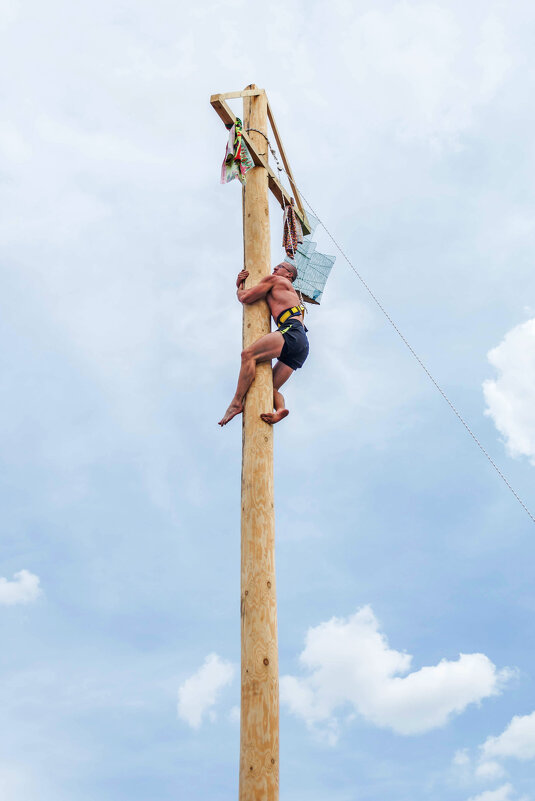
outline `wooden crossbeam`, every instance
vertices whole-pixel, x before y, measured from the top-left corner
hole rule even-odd
[[[270,105],[268,99],[267,104],[267,109],[268,119],[272,129],[284,167],[288,176],[295,200],[302,216],[306,219],[306,213],[303,207],[301,200],[293,175],[291,168],[287,159],[286,155]]]
[[[214,95],[211,97],[211,101],[215,98],[219,98],[223,100],[255,96],[266,93],[264,89],[250,89],[237,92],[231,92]]]
[[[267,153],[265,158],[257,149],[246,132],[241,132],[255,166],[262,166],[267,170],[269,187],[272,192],[282,207],[291,204],[291,197],[278,179],[268,162]],[[298,207],[295,211],[302,225],[304,235],[311,234],[311,228],[296,188],[291,170],[282,146],[278,131],[275,126],[272,114],[268,111],[270,121],[286,171],[292,176],[290,181]],[[240,96],[244,93],[227,93],[211,95],[211,105],[225,124],[234,124],[236,116],[224,100],[230,96]],[[246,96],[259,94],[261,90],[245,90]]]

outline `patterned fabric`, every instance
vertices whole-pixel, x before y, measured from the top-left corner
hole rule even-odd
[[[283,247],[288,257],[293,259],[297,251],[297,245],[303,243],[303,233],[301,224],[296,214],[292,200],[292,205],[287,205],[284,209],[283,232]]]
[[[235,124],[225,126],[230,129],[226,150],[221,172],[221,183],[225,184],[237,177],[243,185],[246,179],[246,174],[254,165],[254,164],[247,147],[242,137],[242,123],[240,119],[236,118]]]

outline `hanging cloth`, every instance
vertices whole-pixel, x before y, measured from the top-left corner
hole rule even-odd
[[[242,137],[242,123],[240,119],[236,118],[235,123],[230,125],[226,125],[230,130],[221,172],[221,183],[225,184],[237,177],[243,185],[246,179],[246,172],[255,166],[247,147]]]
[[[298,244],[303,243],[303,233],[300,221],[295,212],[292,197],[291,205],[286,205],[284,209],[283,230],[283,247],[286,253],[289,258],[295,258]]]

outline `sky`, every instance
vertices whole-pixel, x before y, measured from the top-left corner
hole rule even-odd
[[[237,797],[239,744],[239,541],[241,424],[217,425],[234,392],[241,345],[241,308],[235,297],[235,278],[243,263],[240,185],[219,183],[227,133],[208,101],[213,93],[238,91],[252,82],[266,90],[298,185],[322,222],[316,233],[319,251],[338,256],[322,299],[307,315],[311,357],[285,388],[290,415],[275,428],[275,480],[280,691],[280,801],[535,801],[534,524],[429,380],[326,233],[332,234],[531,513],[535,513],[535,326],[534,53],[535,11],[531,3],[386,0],[249,3],[238,0],[204,3],[0,0],[0,169],[1,499],[0,598],[0,801],[228,801]],[[271,203],[272,264],[282,260],[282,211]]]

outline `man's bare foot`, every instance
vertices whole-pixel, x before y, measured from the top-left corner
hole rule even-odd
[[[260,415],[261,419],[265,422],[271,425],[276,423],[285,418],[289,414],[289,410],[283,409],[273,413],[264,413]]]
[[[224,416],[218,424],[222,426],[226,425],[232,418],[239,414],[243,412],[243,404],[234,402],[233,401],[228,408]]]

